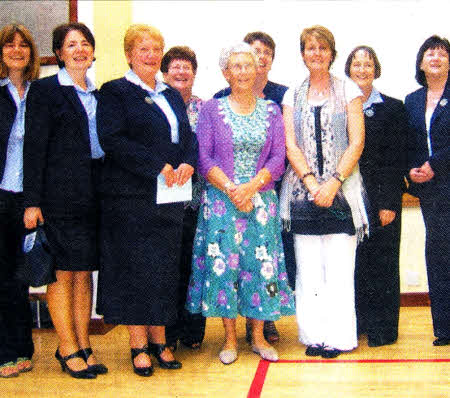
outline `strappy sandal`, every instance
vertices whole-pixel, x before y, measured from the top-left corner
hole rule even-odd
[[[93,373],[98,374],[105,374],[108,372],[108,368],[103,364],[99,363],[98,364],[88,365],[88,370]],[[88,359],[93,353],[92,348],[88,347],[89,348],[82,349],[83,354],[86,362],[87,364]]]
[[[30,358],[26,357],[19,357],[16,362],[19,373],[23,373],[31,371],[33,368],[33,364]]]
[[[134,362],[135,358],[142,353],[144,353],[149,356],[150,356],[149,348],[148,345],[143,346],[145,347],[139,348],[131,348],[131,359],[134,373],[140,376],[147,377],[151,376],[154,372],[154,370],[153,365],[152,365],[145,367],[137,367]]]
[[[16,363],[11,361],[0,365],[0,377],[3,378],[7,378],[18,377],[19,375],[19,371]]]

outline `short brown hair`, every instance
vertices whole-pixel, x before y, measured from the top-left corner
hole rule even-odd
[[[190,62],[194,73],[195,74],[197,70],[197,61],[195,52],[189,47],[185,46],[176,46],[169,49],[163,57],[161,62],[161,66],[160,68],[162,73],[167,73],[171,62],[177,59],[184,60]]]
[[[311,27],[304,29],[301,34],[300,39],[300,47],[302,55],[304,54],[306,42],[310,37],[314,37],[318,40],[326,43],[330,49],[332,53],[332,57],[330,65],[333,63],[336,57],[337,53],[335,46],[335,40],[333,35],[330,30],[320,25],[315,25]]]
[[[450,42],[445,38],[434,35],[425,40],[425,41],[420,48],[417,55],[416,62],[416,73],[415,77],[417,82],[422,86],[427,87],[427,82],[426,77],[424,71],[422,71],[421,66],[425,52],[429,49],[441,48],[445,50],[450,58]],[[449,69],[447,81],[449,81],[450,77],[450,71]]]
[[[259,41],[271,49],[272,53],[272,60],[274,59],[275,53],[275,43],[271,36],[263,32],[257,31],[259,32],[253,32],[249,33],[244,37],[243,41],[251,45],[254,41]]]
[[[16,33],[20,34],[22,38],[30,48],[30,59],[29,63],[26,67],[23,76],[24,80],[29,81],[35,80],[39,77],[40,63],[38,51],[35,43],[30,31],[24,26],[20,24],[9,24],[0,29],[0,78],[6,78],[8,75],[8,69],[3,61],[2,54],[4,45],[13,41]]]
[[[372,47],[361,45],[363,46],[358,46],[352,50],[348,57],[346,61],[345,68],[345,73],[349,78],[350,76],[350,72],[351,64],[356,53],[361,50],[365,52],[369,55],[369,57],[374,63],[375,73],[374,78],[376,79],[380,77],[381,73],[381,66],[379,61],[375,52]]]
[[[95,51],[95,38],[90,30],[85,24],[77,22],[70,23],[62,24],[56,27],[53,31],[52,50],[56,56],[58,65],[60,68],[64,68],[64,62],[60,60],[60,59],[56,51],[60,51],[64,45],[64,41],[68,33],[74,30],[80,32],[91,45]]]
[[[132,51],[135,44],[136,40],[141,39],[144,35],[148,35],[152,38],[160,42],[162,49],[164,48],[164,39],[161,33],[157,28],[144,24],[134,24],[130,25],[125,34],[124,39],[124,51],[126,54]]]

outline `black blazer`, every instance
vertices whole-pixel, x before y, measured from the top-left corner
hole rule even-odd
[[[91,154],[88,119],[87,115],[74,87],[70,86],[60,86],[56,74],[36,81],[32,83],[27,98],[27,109],[25,121],[24,160],[24,193],[25,207],[39,206],[50,212],[76,214],[90,208],[94,200],[95,192],[92,176]]]
[[[182,163],[187,163],[196,168],[197,156],[197,140],[190,127],[184,102],[180,94],[175,89],[168,87],[163,93],[173,110],[177,118],[179,126],[179,144],[171,144],[171,132],[169,123],[163,112],[150,98],[147,91],[123,78],[105,83],[100,89],[97,113],[97,121],[99,140],[103,149],[106,153],[100,190],[105,196],[156,196],[156,178],[166,163],[171,164],[175,169]]]
[[[410,128],[410,132],[408,140],[408,167],[411,168],[419,167],[428,160],[436,176],[430,182],[419,184],[412,183],[410,186],[411,193],[422,198],[440,197],[444,200],[448,200],[450,187],[450,178],[449,174],[450,164],[450,78],[447,83],[440,101],[437,105],[432,116],[430,133],[431,139],[432,156],[430,157],[428,151],[425,117],[427,89],[424,87],[408,95],[405,100],[405,104],[407,111]]]
[[[6,162],[8,143],[11,131],[17,112],[16,105],[8,89],[7,85],[3,86],[0,86],[0,155],[0,182],[2,181]]]
[[[365,146],[359,162],[361,172],[369,198],[371,211],[378,221],[378,211],[383,209],[399,211],[401,207],[401,197],[404,186],[404,177],[406,170],[406,158],[407,120],[405,108],[401,101],[382,94],[383,102],[374,104],[365,111]]]

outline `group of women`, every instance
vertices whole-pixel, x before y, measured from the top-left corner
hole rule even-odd
[[[318,24],[301,32],[300,51],[310,76],[299,86],[290,89],[267,80],[276,49],[272,39],[263,32],[252,32],[241,42],[222,51],[219,65],[230,87],[206,102],[191,94],[198,64],[193,50],[175,46],[164,55],[164,38],[158,30],[146,25],[131,25],[124,37],[124,52],[130,68],[124,77],[105,83],[98,92],[86,75],[94,59],[95,39],[84,23],[59,25],[53,32],[53,47],[60,69],[56,75],[38,80],[39,59],[31,34],[23,25],[11,24],[0,30],[0,111],[3,117],[0,138],[0,338],[0,377],[13,377],[32,369],[33,346],[28,291],[15,277],[16,264],[22,260],[21,241],[24,232],[42,222],[55,262],[56,281],[47,286],[47,302],[59,341],[55,357],[72,378],[92,379],[109,372],[92,351],[88,330],[92,304],[91,271],[99,268],[98,310],[107,323],[127,325],[133,371],[140,376],[153,375],[152,355],[164,369],[179,369],[182,365],[174,356],[179,342],[192,349],[199,349],[205,333],[205,317],[222,317],[226,341],[218,356],[225,365],[238,359],[236,320],[238,314],[247,317],[247,338],[253,351],[267,361],[278,361],[278,353],[272,344],[279,338],[274,322],[282,315],[297,314],[300,341],[307,346],[305,354],[332,358],[357,347],[357,333],[367,333],[370,347],[395,343],[398,331],[399,291],[398,262],[401,202],[405,174],[409,174],[411,192],[420,197],[427,233],[426,254],[436,346],[449,344],[448,256],[449,186],[449,42],[434,35],[423,44],[417,58],[417,81],[424,87],[406,98],[406,105],[377,91],[372,82],[381,74],[381,66],[373,49],[363,46],[353,49],[344,68],[349,79],[342,81],[329,72],[337,53],[333,34]],[[155,197],[162,184],[182,186],[193,178],[193,201],[158,204]],[[296,261],[295,294],[287,276],[294,260]],[[156,78],[161,69],[165,83]]]

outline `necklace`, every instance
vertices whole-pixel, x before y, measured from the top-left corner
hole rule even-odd
[[[311,95],[315,97],[323,97],[327,96],[328,92],[329,92],[329,88],[327,87],[323,90],[318,90],[310,86],[310,95]]]

